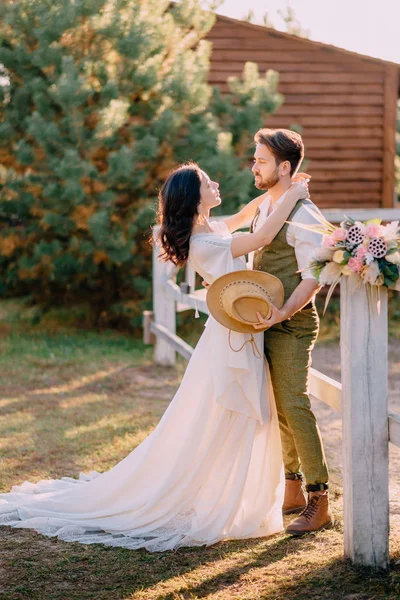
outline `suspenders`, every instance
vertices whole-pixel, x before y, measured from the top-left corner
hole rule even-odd
[[[260,208],[257,208],[255,215],[251,223],[250,228],[250,233],[254,233],[254,229],[259,217],[260,213]]]

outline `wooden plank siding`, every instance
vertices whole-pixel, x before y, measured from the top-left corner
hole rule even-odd
[[[393,190],[395,183],[394,169],[392,165],[393,161],[392,157],[396,151],[395,135],[396,131],[397,107],[398,73],[395,67],[390,66],[385,69],[385,95],[384,100],[385,104],[384,117],[384,129],[383,148],[384,152],[383,161],[383,207],[389,207],[393,206]]]
[[[216,23],[206,38],[213,44],[209,82],[219,87],[224,94],[229,91],[228,78],[241,75],[245,62],[251,61],[258,64],[261,74],[272,68],[279,73],[279,90],[284,96],[284,104],[265,123],[266,127],[285,128],[300,126],[306,149],[306,168],[313,176],[311,187],[313,200],[323,208],[366,208],[394,206],[394,171],[396,108],[399,82],[399,67],[395,65],[258,26],[218,15]]]

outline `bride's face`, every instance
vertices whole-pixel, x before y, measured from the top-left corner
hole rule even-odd
[[[201,171],[200,201],[199,212],[207,211],[214,207],[218,206],[221,202],[221,198],[219,192],[219,184],[211,180],[207,174],[203,171]]]

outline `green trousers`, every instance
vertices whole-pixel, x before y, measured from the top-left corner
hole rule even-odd
[[[328,483],[328,471],[320,434],[308,395],[308,379],[311,362],[311,352],[318,334],[319,322],[317,310],[313,306],[297,313],[290,319],[274,326],[265,332],[264,337],[265,353],[269,366],[275,397],[282,441],[284,465],[286,474],[303,472],[307,484]]]

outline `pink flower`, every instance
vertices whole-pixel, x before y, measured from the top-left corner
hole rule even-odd
[[[358,273],[363,269],[363,262],[357,258],[353,257],[349,259],[348,266],[353,272]]]
[[[371,224],[366,227],[366,234],[367,236],[372,238],[376,238],[381,236],[381,226],[376,224]]]
[[[345,229],[339,228],[333,232],[332,236],[335,241],[342,241],[346,240],[347,235],[347,231]]]
[[[363,246],[359,246],[357,250],[356,258],[360,260],[361,261],[363,261],[368,253],[368,249],[367,248]]]
[[[326,236],[324,236],[322,242],[322,248],[328,248],[334,246],[336,242],[335,241],[333,237],[328,235]]]

